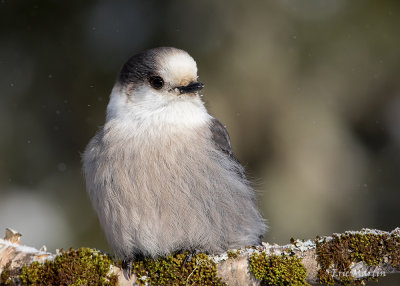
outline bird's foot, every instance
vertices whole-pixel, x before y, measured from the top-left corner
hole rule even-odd
[[[122,268],[124,271],[124,275],[127,280],[130,280],[133,267],[133,259],[131,258],[127,258],[123,260],[122,261]]]
[[[189,251],[185,251],[186,256],[185,258],[182,266],[184,267],[188,264],[187,263],[191,262],[196,255],[202,252],[198,250],[191,250]]]
[[[135,261],[144,260],[146,257],[142,254],[135,254],[135,255],[127,257],[126,258],[122,260],[122,268],[124,271],[124,275],[127,280],[130,280],[132,274],[133,266],[133,262]]]

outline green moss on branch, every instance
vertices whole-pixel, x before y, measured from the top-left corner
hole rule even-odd
[[[285,254],[279,255],[273,255],[269,256],[264,252],[260,253],[254,253],[250,258],[250,269],[256,278],[261,280],[267,285],[285,286],[286,285],[311,285],[306,282],[307,272],[306,268],[301,264],[301,259],[295,256],[290,256]]]
[[[178,254],[170,255],[165,258],[154,259],[148,259],[133,262],[133,270],[138,279],[137,284],[142,285],[212,285],[219,286],[226,285],[217,275],[217,270],[216,265],[206,254],[200,253],[192,257],[190,261],[186,260],[188,253],[183,254]]]
[[[113,285],[117,285],[118,277],[114,274],[111,273],[111,267],[113,263],[112,259],[106,255],[94,250],[87,248],[81,248],[76,250],[71,249],[56,256],[54,260],[49,260],[43,263],[35,262],[29,265],[23,266],[20,278],[23,284],[28,285]]]
[[[318,276],[320,283],[332,285],[336,282],[345,285],[354,284],[358,284],[362,282],[361,278],[354,277],[351,272],[351,266],[355,263],[362,262],[369,266],[377,266],[384,262],[390,264],[394,267],[400,265],[400,237],[394,233],[390,234],[385,232],[376,232],[365,230],[359,232],[347,232],[344,234],[338,234],[334,235],[330,238],[316,239],[316,248],[317,260],[320,266]],[[380,273],[372,273],[368,279],[375,278]]]

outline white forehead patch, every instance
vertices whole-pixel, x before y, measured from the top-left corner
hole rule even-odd
[[[166,82],[175,85],[186,85],[193,81],[197,81],[197,66],[195,60],[187,53],[181,50],[177,50],[176,52],[170,53],[164,55],[159,58],[160,76],[163,77]]]

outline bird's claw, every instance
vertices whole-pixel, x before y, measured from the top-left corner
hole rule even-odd
[[[122,268],[124,271],[124,275],[126,276],[127,280],[130,280],[133,267],[132,263],[133,261],[133,259],[127,258],[122,261]]]
[[[186,256],[183,262],[183,266],[186,266],[187,263],[191,262],[196,255],[200,253],[202,253],[198,250],[191,250],[190,252],[186,252],[187,255]]]

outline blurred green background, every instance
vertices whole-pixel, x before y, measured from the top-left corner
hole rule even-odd
[[[23,243],[38,247],[45,243],[49,249],[88,246],[109,250],[85,191],[81,169],[80,156],[89,140],[104,122],[108,97],[120,68],[126,59],[139,51],[156,46],[174,46],[188,51],[197,61],[200,79],[206,85],[203,97],[209,110],[227,126],[231,136],[233,148],[259,192],[259,204],[264,217],[269,220],[270,229],[264,240],[269,242],[288,243],[290,237],[307,238],[366,227],[391,230],[400,225],[400,1],[289,0],[273,1],[132,1],[21,1],[1,0],[0,9],[0,232],[7,226],[23,232]]]

